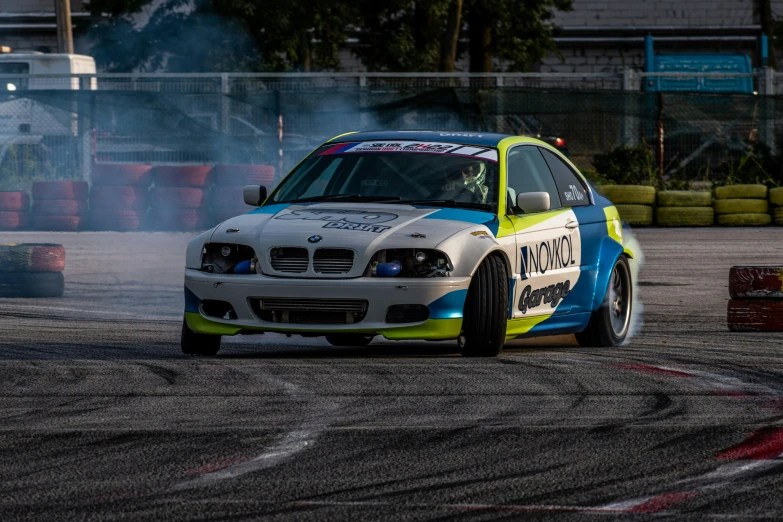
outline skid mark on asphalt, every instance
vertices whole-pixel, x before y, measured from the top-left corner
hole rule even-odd
[[[255,472],[275,466],[296,454],[313,446],[321,432],[327,428],[332,414],[338,408],[336,403],[319,401],[315,408],[315,395],[294,384],[272,377],[266,377],[267,381],[282,387],[285,393],[292,398],[307,397],[310,411],[298,429],[288,432],[264,452],[250,459],[227,458],[199,467],[185,471],[189,474],[197,474],[197,477],[177,483],[169,489],[175,491],[211,485],[219,481],[236,478],[246,474]]]
[[[757,430],[740,443],[724,450],[714,457],[719,461],[733,461],[721,465],[710,472],[683,479],[660,495],[651,499],[647,497],[615,502],[602,507],[626,507],[634,504],[636,509],[646,509],[638,512],[655,512],[645,508],[651,508],[667,499],[674,499],[678,502],[692,498],[702,492],[720,489],[742,481],[749,481],[769,472],[783,470],[783,428],[776,426],[768,426]],[[687,378],[719,395],[741,400],[752,400],[757,406],[781,409],[783,393],[767,386],[744,381],[737,377],[696,370],[638,364],[612,364],[612,366],[639,372],[679,378]],[[670,507],[670,502],[661,510]]]

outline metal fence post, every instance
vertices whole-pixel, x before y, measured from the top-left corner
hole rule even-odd
[[[759,111],[763,118],[763,121],[761,141],[769,147],[772,154],[776,154],[775,121],[774,98],[771,97],[775,94],[774,78],[775,74],[775,70],[770,67],[763,67],[759,83],[759,87],[760,101],[762,105],[762,111]]]
[[[626,68],[622,71],[623,113],[621,135],[621,145],[635,146],[638,141],[638,129],[635,124],[638,120],[631,112],[636,112],[636,106],[635,99],[631,93],[639,90],[639,79],[636,71],[630,68]]]

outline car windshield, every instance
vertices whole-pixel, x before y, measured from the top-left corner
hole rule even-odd
[[[441,205],[496,210],[498,178],[497,149],[443,143],[397,142],[359,142],[326,145],[317,150],[292,171],[270,198],[270,203],[298,202],[326,200],[335,201],[366,201]]]

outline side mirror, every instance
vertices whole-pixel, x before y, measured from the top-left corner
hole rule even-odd
[[[244,202],[248,205],[255,206],[261,206],[267,198],[267,191],[266,187],[257,185],[246,185],[243,189]]]
[[[531,213],[544,212],[550,210],[550,195],[546,192],[530,192],[526,193],[517,194],[517,207],[526,213]]]

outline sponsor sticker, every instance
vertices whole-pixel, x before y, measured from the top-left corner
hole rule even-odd
[[[524,314],[531,308],[535,308],[543,304],[549,304],[552,309],[556,308],[560,301],[566,297],[570,292],[571,288],[571,283],[569,279],[549,286],[534,290],[529,284],[524,288],[518,305],[521,312]]]
[[[564,191],[563,194],[565,197],[566,201],[573,202],[580,202],[585,200],[586,196],[586,192],[575,185],[569,185],[568,190]]]
[[[380,225],[380,223],[385,223],[397,219],[399,215],[391,213],[355,210],[329,209],[319,209],[315,210],[295,210],[290,213],[276,216],[275,219],[317,221],[326,222],[321,228],[339,229],[380,233],[390,229],[390,226]]]
[[[577,263],[574,252],[572,236],[564,235],[561,237],[555,238],[532,245],[528,245],[521,247],[521,278],[525,280],[534,275],[542,275],[551,270],[569,267]]]
[[[394,141],[375,141],[341,144],[324,151],[321,155],[352,153],[381,152],[394,152],[444,154],[478,158],[498,162],[498,155],[495,149],[440,142],[408,141],[396,140]]]

